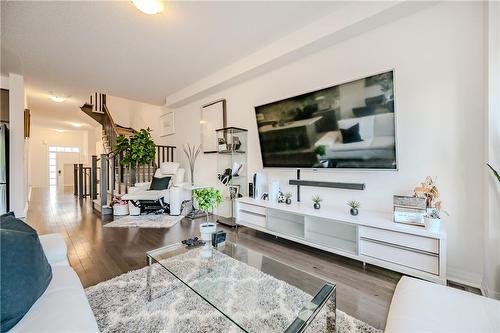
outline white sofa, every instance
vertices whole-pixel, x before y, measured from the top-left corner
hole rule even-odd
[[[170,215],[180,215],[182,203],[185,200],[190,200],[190,192],[185,190],[185,185],[184,181],[185,169],[179,167],[179,163],[175,162],[163,162],[155,172],[154,177],[161,178],[169,176],[172,177],[170,187],[165,190],[149,190],[151,182],[145,182],[137,183],[128,188],[128,193],[122,196],[123,200],[138,202],[143,201],[158,201],[162,204],[170,204]],[[130,207],[131,215],[139,215],[132,213],[133,207]]]
[[[394,118],[394,113],[383,113],[362,117],[343,119],[338,121],[339,128],[343,129],[347,129],[354,125],[359,124],[359,133],[362,141],[350,143],[343,143],[341,139],[340,131],[333,131],[325,133],[315,144],[315,146],[324,145],[326,149],[324,159],[358,159],[365,160],[373,158],[385,158],[389,159],[394,158],[395,137]]]
[[[397,286],[391,303],[385,330],[386,333],[413,332],[500,332],[500,301],[477,295],[453,288],[403,276]]]
[[[87,299],[82,285],[77,275],[70,265],[67,259],[67,250],[64,239],[60,234],[48,234],[39,236],[41,243],[47,258],[52,268],[53,277],[47,289],[24,316],[9,332],[15,333],[26,332],[56,333],[83,332],[99,332],[97,324]]]

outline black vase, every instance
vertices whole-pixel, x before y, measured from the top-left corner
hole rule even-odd
[[[320,207],[320,203],[314,203],[313,207],[315,208],[313,209],[320,209],[321,205]]]
[[[291,203],[291,198],[286,198],[286,202],[285,200],[286,204],[290,205]]]
[[[359,213],[357,208],[351,208],[350,210],[350,214],[354,216],[357,216],[358,214]]]

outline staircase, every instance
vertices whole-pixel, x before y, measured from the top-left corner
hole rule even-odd
[[[175,146],[168,146],[156,145],[156,150],[155,157],[150,165],[137,166],[135,174],[126,167],[122,166],[120,162],[122,158],[122,154],[115,154],[114,149],[118,136],[122,135],[126,137],[132,136],[137,132],[132,128],[121,126],[115,123],[109,110],[106,104],[106,95],[96,93],[90,96],[89,103],[85,103],[81,108],[83,112],[98,122],[102,125],[102,140],[104,153],[99,156],[92,156],[92,165],[89,173],[83,171],[89,168],[81,165],[75,166],[75,188],[74,193],[82,198],[91,197],[94,209],[105,215],[112,213],[110,208],[110,204],[114,195],[127,193],[129,187],[134,185],[135,182],[150,182],[158,166],[164,162],[170,162],[174,160],[174,154]],[[80,188],[88,188],[87,183],[90,183],[90,194]]]

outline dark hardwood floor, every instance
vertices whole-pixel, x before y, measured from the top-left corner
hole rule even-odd
[[[41,234],[57,232],[64,235],[68,248],[68,255],[71,266],[75,269],[85,287],[91,286],[126,272],[146,266],[145,252],[158,247],[198,234],[198,226],[203,219],[193,221],[186,219],[169,229],[103,228],[112,218],[102,220],[98,214],[93,213],[90,204],[90,199],[80,200],[73,196],[71,188],[61,189],[47,189],[33,188],[29,207],[27,222]],[[282,262],[336,283],[337,287],[337,305],[339,309],[377,328],[384,329],[389,305],[396,285],[402,275],[394,272],[369,265],[364,269],[362,263],[272,236],[246,228],[240,228],[237,233],[234,229],[220,226],[228,231],[228,238],[232,241],[263,253]]]

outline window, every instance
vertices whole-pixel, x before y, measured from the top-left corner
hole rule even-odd
[[[62,153],[66,152],[73,153],[79,153],[81,148],[77,147],[69,147],[53,146],[49,146],[48,149],[49,153],[48,154],[49,176],[49,186],[56,186],[57,184],[57,153]]]

